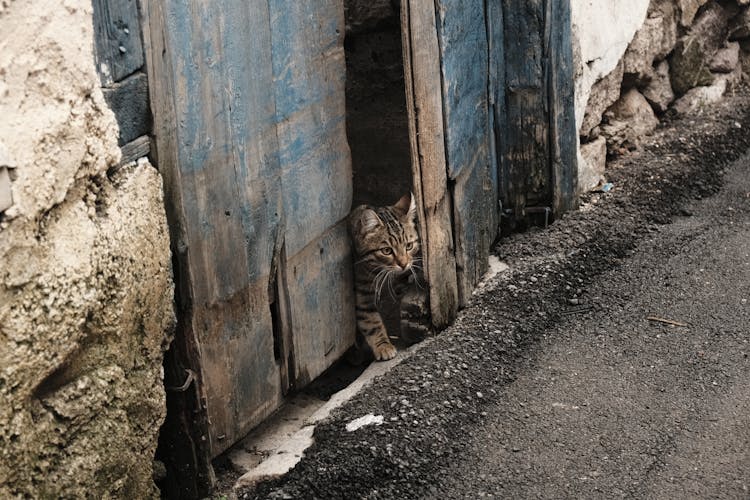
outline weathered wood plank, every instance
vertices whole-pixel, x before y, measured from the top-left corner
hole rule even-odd
[[[551,29],[551,36],[549,52],[550,76],[549,80],[550,108],[550,122],[553,199],[553,216],[558,217],[577,206],[577,154],[575,117],[574,110],[574,76],[572,42],[571,8],[569,0],[548,2],[548,23]]]
[[[283,203],[285,215],[285,237],[284,254],[288,260],[281,262],[292,330],[289,345],[293,350],[294,373],[289,375],[290,384],[302,386],[321,373],[353,343],[355,330],[349,243],[344,222],[352,203],[352,182],[351,161],[345,126],[345,61],[343,45],[344,29],[343,6],[341,0],[304,0],[290,3],[284,0],[270,0],[272,49]]]
[[[500,147],[502,198],[504,208],[511,208],[516,217],[523,217],[527,206],[550,205],[549,129],[544,37],[545,31],[545,0],[502,0],[503,16],[505,79],[505,96],[506,104],[504,118],[501,126],[504,134]]]
[[[144,65],[144,54],[141,39],[141,30],[137,0],[93,0],[95,42],[96,46],[96,61],[103,87],[119,81],[138,70]]]
[[[434,3],[416,0],[401,1],[402,44],[404,55],[404,69],[412,160],[414,192],[419,208],[420,230],[426,277],[429,283],[432,322],[438,328],[446,326],[454,319],[458,305],[458,292],[451,220],[452,205],[448,189],[439,54]]]
[[[439,16],[437,26],[440,50],[448,174],[453,181],[454,229],[459,297],[460,304],[465,305],[474,287],[486,270],[490,247],[495,238],[497,225],[497,184],[493,183],[495,166],[491,162],[491,145],[488,89],[489,85],[489,60],[487,26],[484,7],[470,9],[460,0],[440,0],[436,2]]]
[[[286,215],[286,252],[292,256],[344,218],[350,210],[352,192],[351,161],[345,126],[345,81],[346,77],[343,38],[345,33],[342,0],[303,0],[292,2],[284,0],[269,0],[276,107],[284,204]]]
[[[151,129],[151,114],[149,105],[148,80],[145,73],[139,71],[119,82],[115,83],[108,87],[102,88],[105,100],[114,114],[119,127],[119,136],[118,143],[121,147],[141,136],[149,133]]]
[[[151,34],[162,38],[163,58],[151,73],[155,117],[166,122],[156,126],[159,167],[173,185],[168,193],[179,206],[167,212],[177,216],[177,254],[185,281],[179,283],[185,295],[181,308],[186,318],[178,339],[201,354],[186,360],[197,374],[207,417],[201,434],[207,435],[211,457],[221,452],[277,406],[282,390],[273,348],[274,336],[269,294],[271,267],[281,234],[282,211],[269,17],[267,1],[198,1],[187,4],[176,0],[164,2],[163,31]],[[171,79],[171,89],[161,85],[161,78]],[[163,119],[159,114],[161,108],[169,108]]]
[[[200,396],[205,400],[206,423],[201,432],[209,437],[210,457],[219,454],[277,407],[288,385],[317,376],[352,343],[354,330],[351,273],[347,234],[342,228],[351,203],[351,167],[344,122],[343,10],[340,0],[289,2],[277,0],[234,0],[182,2],[171,0],[164,3],[163,39],[155,46],[158,70],[169,74],[171,88],[160,83],[152,93],[167,118],[156,118],[159,169],[168,168],[167,178],[176,183],[170,194],[177,228],[178,256],[185,280],[180,288],[185,291],[183,343],[194,346],[201,356],[187,359],[199,375]]]
[[[295,382],[297,387],[304,386],[325,370],[353,344],[356,325],[354,314],[355,308],[353,293],[353,267],[346,221],[342,221],[285,263],[285,274],[287,278],[287,291],[291,308],[290,313],[294,328],[294,357],[296,364]]]
[[[150,151],[151,143],[151,138],[148,136],[141,136],[121,147],[121,159],[118,168],[124,165],[135,161],[148,155]]]

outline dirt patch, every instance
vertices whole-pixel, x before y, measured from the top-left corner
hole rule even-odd
[[[725,166],[750,148],[750,98],[746,88],[703,115],[665,122],[644,145],[644,150],[611,163],[607,176],[616,187],[610,193],[586,195],[582,209],[565,217],[546,230],[536,229],[504,238],[496,250],[501,259],[511,264],[511,270],[496,277],[491,284],[475,296],[456,322],[432,343],[335,413],[329,422],[317,427],[314,445],[299,464],[286,477],[259,485],[255,491],[239,491],[239,498],[413,498],[437,495],[436,487],[442,474],[466,452],[466,436],[485,422],[488,408],[499,402],[498,392],[513,380],[542,337],[569,314],[595,314],[579,300],[589,283],[602,273],[620,266],[647,236],[685,211],[688,201],[709,196],[722,186]],[[368,413],[384,416],[384,424],[349,433],[343,430],[347,422]]]

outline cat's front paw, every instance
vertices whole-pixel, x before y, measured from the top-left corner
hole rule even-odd
[[[373,347],[373,353],[375,360],[380,361],[384,361],[389,360],[395,357],[397,353],[396,347],[389,342]]]

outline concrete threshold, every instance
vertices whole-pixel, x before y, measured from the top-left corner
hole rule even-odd
[[[395,358],[388,361],[371,363],[365,371],[347,387],[334,394],[327,402],[306,394],[295,395],[273,415],[260,425],[228,452],[228,457],[234,468],[243,473],[235,483],[234,488],[245,488],[259,482],[281,476],[293,468],[302,458],[306,449],[312,445],[315,426],[329,416],[333,410],[352,398],[375,379],[385,374],[415,352],[432,342],[431,338],[399,352]],[[353,419],[363,416],[356,415]]]

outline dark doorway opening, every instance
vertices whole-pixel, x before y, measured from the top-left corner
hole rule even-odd
[[[347,77],[346,90],[347,132],[353,162],[353,204],[385,205],[393,203],[401,196],[411,190],[412,182],[408,121],[405,92],[399,2],[391,0],[345,0],[346,22],[345,48]]]
[[[345,0],[346,26],[345,46],[347,78],[346,87],[347,134],[352,156],[353,184],[353,207],[363,204],[380,206],[393,204],[403,195],[412,191],[412,171],[402,45],[400,2],[396,0]],[[399,337],[399,304],[397,299],[384,292],[379,307],[384,321],[391,337]]]

